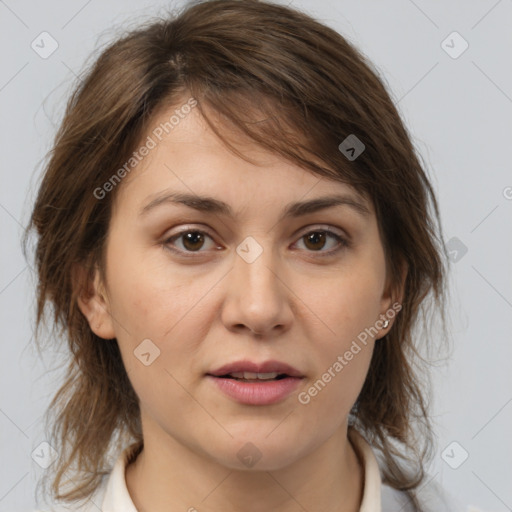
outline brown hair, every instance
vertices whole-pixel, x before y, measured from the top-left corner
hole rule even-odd
[[[410,490],[411,498],[424,476],[424,464],[432,449],[432,429],[427,413],[428,396],[420,389],[428,383],[422,372],[424,360],[416,348],[413,329],[422,318],[427,322],[427,296],[443,316],[445,263],[438,208],[434,192],[390,96],[369,62],[341,35],[303,13],[270,2],[251,0],[216,0],[190,4],[178,15],[149,22],[115,41],[102,52],[72,94],[47,163],[25,239],[25,250],[29,232],[35,227],[38,237],[34,258],[38,274],[36,327],[41,328],[48,303],[53,307],[52,325],[63,329],[71,354],[65,380],[48,407],[47,420],[52,422],[51,443],[61,453],[53,468],[52,492],[57,499],[68,501],[88,498],[106,473],[109,449],[121,450],[129,442],[134,443],[134,453],[143,447],[138,400],[123,365],[116,340],[102,340],[94,334],[76,304],[82,285],[75,277],[76,264],[104,272],[103,253],[113,201],[119,186],[100,200],[93,194],[129,159],[156,113],[189,95],[197,100],[197,107],[217,135],[239,156],[246,158],[231,145],[205,113],[207,106],[256,143],[317,174],[350,184],[374,204],[389,271],[397,287],[404,265],[407,269],[402,308],[388,334],[376,344],[367,378],[351,414],[355,426],[382,455],[384,481],[397,489]],[[351,133],[364,143],[366,149],[352,162],[337,147]],[[66,471],[73,485],[65,493],[60,489]],[[420,344],[432,343],[425,335]]]

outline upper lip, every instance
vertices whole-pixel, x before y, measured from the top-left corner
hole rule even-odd
[[[286,363],[274,360],[271,360],[260,363],[256,363],[248,360],[242,360],[226,364],[214,370],[207,373],[208,375],[217,376],[227,375],[231,373],[240,372],[267,373],[277,372],[279,374],[285,374],[292,377],[304,377],[304,375],[297,369]]]

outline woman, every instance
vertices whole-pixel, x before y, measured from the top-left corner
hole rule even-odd
[[[52,467],[51,496],[76,510],[151,511],[317,511],[444,510],[441,495],[426,500],[424,467],[433,445],[430,425],[415,346],[428,342],[412,335],[429,301],[443,309],[445,269],[436,199],[401,120],[383,84],[359,52],[339,34],[298,11],[267,2],[218,0],[192,4],[176,17],[156,21],[127,34],[104,50],[71,97],[42,181],[29,228],[37,231],[36,265],[39,275],[37,323],[41,324],[47,304],[53,308],[53,322],[65,329],[71,357],[67,378],[49,408],[51,444],[60,455]]]

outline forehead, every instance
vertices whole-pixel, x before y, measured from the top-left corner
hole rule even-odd
[[[364,197],[348,184],[319,175],[259,146],[245,135],[220,122],[214,113],[208,112],[216,127],[242,155],[242,158],[231,151],[210,127],[197,108],[182,109],[189,98],[185,97],[174,106],[161,109],[153,118],[142,138],[141,146],[151,146],[145,157],[140,160],[124,181],[115,201],[126,201],[139,203],[143,200],[158,201],[166,194],[177,193],[190,196],[208,196],[217,200],[216,210],[233,216],[230,204],[241,206],[256,202],[262,204],[289,203],[302,197],[306,199],[320,196],[342,194],[372,211],[371,201]]]

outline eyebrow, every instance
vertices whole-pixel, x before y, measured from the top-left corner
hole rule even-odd
[[[140,210],[139,215],[144,216],[159,206],[165,204],[180,204],[199,211],[233,217],[233,210],[227,203],[209,196],[199,196],[194,194],[174,192],[160,194],[153,199]],[[355,212],[367,218],[371,213],[365,203],[353,195],[349,194],[339,194],[315,198],[307,201],[290,203],[286,205],[280,217],[279,222],[286,218],[294,218],[317,212],[322,210],[341,205],[345,205],[352,208]]]

